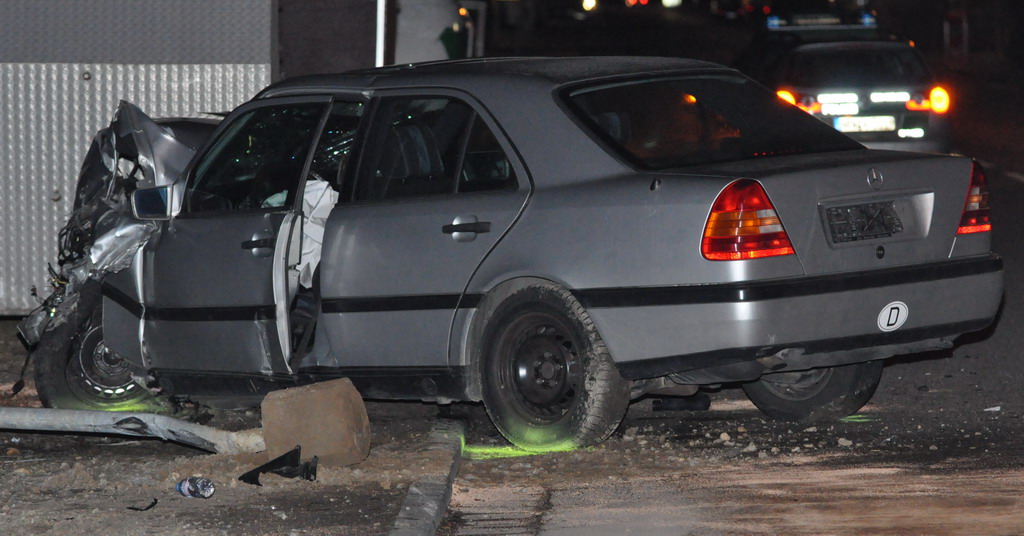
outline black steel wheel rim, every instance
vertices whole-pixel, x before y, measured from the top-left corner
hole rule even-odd
[[[538,423],[551,423],[559,420],[577,403],[583,387],[583,368],[580,355],[581,349],[579,341],[573,336],[570,325],[557,315],[541,312],[535,312],[520,316],[505,329],[499,342],[500,353],[499,366],[500,384],[508,389],[513,396],[519,413]]]

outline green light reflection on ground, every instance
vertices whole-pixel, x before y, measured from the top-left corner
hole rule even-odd
[[[494,446],[472,445],[464,445],[462,453],[462,457],[466,459],[480,461],[532,456],[544,454],[544,452],[527,451],[514,446]]]
[[[860,414],[854,414],[841,419],[840,420],[841,422],[850,423],[861,423],[872,422],[877,420],[868,416]]]
[[[465,438],[462,438],[462,457],[466,459],[479,461],[503,459],[541,455],[559,452],[567,452],[577,449],[572,444],[568,442],[544,449],[528,450],[512,445],[470,445],[465,443]]]

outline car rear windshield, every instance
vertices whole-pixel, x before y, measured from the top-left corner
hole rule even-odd
[[[851,46],[850,48],[815,48],[795,51],[790,57],[785,67],[784,82],[795,86],[816,87],[843,87],[927,85],[929,73],[918,55],[910,47],[884,47],[880,48]]]
[[[762,86],[744,77],[728,75],[709,75],[692,77],[637,80],[570,90],[567,97],[571,109],[601,140],[638,167],[655,170],[716,162],[785,155],[859,149],[863,147],[797,108],[784,102]]]

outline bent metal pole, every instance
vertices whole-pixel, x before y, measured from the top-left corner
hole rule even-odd
[[[13,430],[103,434],[160,438],[212,452],[232,454],[247,452],[258,452],[266,450],[261,429],[255,429],[232,432],[185,421],[168,416],[149,413],[117,412],[60,409],[0,407],[0,430]]]

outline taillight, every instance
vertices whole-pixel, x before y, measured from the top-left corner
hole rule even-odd
[[[906,108],[911,111],[931,111],[938,114],[944,114],[948,112],[951,106],[951,98],[948,92],[939,85],[931,89],[927,98],[919,94],[917,97],[906,102]]]
[[[706,259],[715,261],[752,259],[796,254],[772,204],[762,186],[754,180],[742,179],[732,183],[720,193],[713,206],[704,230],[702,245],[702,254]]]
[[[986,176],[981,165],[974,161],[972,168],[970,186],[959,226],[957,231],[957,235],[985,232],[991,231],[989,200],[989,193]]]
[[[931,102],[932,111],[939,114],[944,114],[950,110],[951,100],[948,92],[943,88],[939,86],[935,86],[929,93],[929,99]]]
[[[809,96],[800,98],[798,95],[788,90],[778,90],[776,94],[781,99],[796,106],[805,112],[813,114],[821,112],[822,106],[815,98]]]

